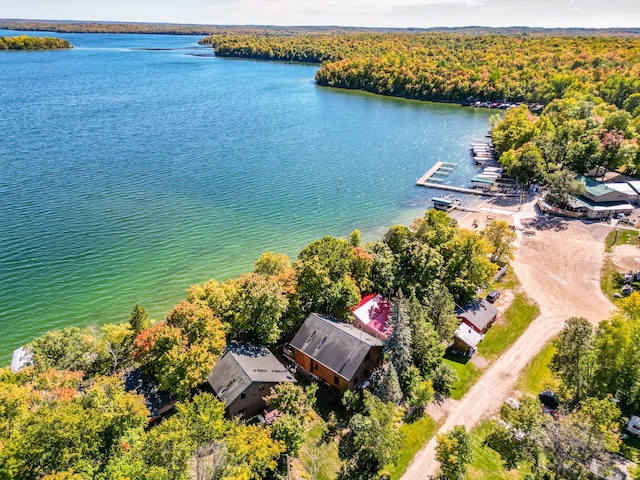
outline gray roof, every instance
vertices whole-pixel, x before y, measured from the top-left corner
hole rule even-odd
[[[150,377],[138,368],[128,372],[123,376],[125,383],[125,392],[133,391],[143,396],[145,404],[149,412],[151,419],[155,419],[161,416],[159,411],[176,402],[178,398],[165,391],[159,390],[157,386]]]
[[[465,319],[471,324],[481,331],[485,329],[498,313],[497,309],[490,303],[484,299],[476,299],[458,316]]]
[[[269,383],[296,382],[295,378],[285,367],[266,347],[241,343],[229,343],[225,352],[217,361],[215,367],[207,379],[219,399],[229,405],[252,383]]]
[[[289,344],[304,353],[316,361],[343,377],[350,380],[364,360],[371,347],[383,345],[381,341],[353,326],[329,317],[316,314],[310,314]]]

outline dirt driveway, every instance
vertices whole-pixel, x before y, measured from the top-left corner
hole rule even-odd
[[[448,401],[446,405],[445,420],[438,433],[447,431],[459,424],[465,425],[468,431],[483,418],[496,413],[501,405],[513,390],[520,372],[550,339],[561,330],[567,318],[575,316],[585,317],[595,324],[609,316],[614,306],[601,292],[599,283],[604,257],[604,239],[611,228],[601,224],[588,224],[574,220],[569,221],[552,217],[536,217],[533,205],[529,204],[513,217],[514,223],[521,226],[518,249],[512,265],[526,292],[540,307],[540,316],[534,320],[523,334],[502,357],[495,361],[462,399],[458,402]],[[435,460],[435,436],[417,455],[402,478],[409,480],[422,480],[437,473],[438,464]]]

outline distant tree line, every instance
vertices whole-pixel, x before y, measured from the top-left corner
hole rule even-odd
[[[319,85],[364,90],[379,94],[424,100],[466,102],[475,99],[546,104],[562,95],[572,84],[579,83],[620,109],[629,95],[640,92],[640,40],[637,36],[615,37],[480,34],[404,32],[400,33],[356,33],[313,35],[288,35],[230,34],[214,35],[201,41],[212,45],[217,55],[264,59],[323,63],[315,77]]]
[[[37,37],[22,35],[18,36],[8,36],[0,37],[0,50],[41,50],[64,49],[69,49],[73,46],[67,41],[59,38],[51,37]]]
[[[52,21],[46,20],[7,19],[0,19],[0,29],[35,31],[47,31],[73,33],[122,33],[196,35],[210,35],[218,33],[286,35],[367,32],[373,33],[428,32],[479,34],[512,34],[566,36],[580,35],[587,36],[629,36],[640,35],[640,28],[603,28],[599,29],[581,28],[494,27],[482,27],[476,26],[466,27],[400,28],[385,28],[334,26],[313,26],[229,25],[183,24],[135,22]]]

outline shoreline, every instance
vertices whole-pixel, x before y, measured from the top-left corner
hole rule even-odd
[[[525,202],[520,205],[520,199],[508,197],[489,197],[473,203],[469,207],[479,211],[467,211],[455,210],[449,214],[457,221],[459,227],[469,230],[483,230],[484,226],[494,220],[504,220],[510,225],[514,225],[513,215],[521,211],[524,204],[530,201],[534,197],[528,194]]]

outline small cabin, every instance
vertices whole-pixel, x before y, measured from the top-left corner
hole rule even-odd
[[[353,311],[354,318],[353,322],[353,326],[362,330],[378,339],[383,341],[387,339],[392,330],[389,321],[391,313],[391,304],[384,296],[377,294],[371,294],[362,298],[361,302]]]
[[[484,299],[476,299],[458,314],[458,318],[464,323],[475,330],[478,333],[484,335],[495,322],[497,318],[498,311],[491,303]]]
[[[230,418],[239,417],[245,419],[250,419],[262,413],[266,405],[263,397],[268,395],[272,387],[280,383],[289,382],[295,383],[296,381],[291,372],[264,346],[233,342],[228,345],[223,355],[218,359],[214,368],[207,380],[219,399],[225,403],[225,412]]]

